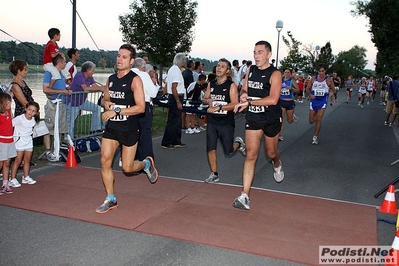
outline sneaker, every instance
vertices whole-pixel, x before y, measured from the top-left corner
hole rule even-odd
[[[200,130],[196,127],[195,127],[192,129],[194,133],[199,133],[202,131]]]
[[[217,175],[213,172],[211,172],[211,173],[207,179],[206,178],[204,182],[207,183],[215,183],[219,181],[219,176]]]
[[[119,160],[119,164],[118,162],[119,167],[122,167],[122,158],[120,156]]]
[[[363,105],[360,105],[361,109],[365,108],[363,106]]]
[[[176,148],[175,145],[161,145],[162,148],[167,149],[175,149]]]
[[[385,127],[386,126],[389,124],[386,120],[384,123]]]
[[[8,194],[12,194],[13,192],[11,188],[7,185],[3,185],[0,190],[4,195],[4,193]]]
[[[3,180],[3,174],[0,174],[0,180]]]
[[[182,148],[186,147],[186,144],[182,143],[174,145],[176,148]]]
[[[278,139],[280,140],[278,141],[283,141],[283,136],[281,135],[279,135]]]
[[[272,164],[274,171],[274,180],[278,183],[282,182],[284,178],[284,172],[282,168],[282,164],[280,160],[279,163],[280,163],[279,167],[275,168],[274,169],[274,164],[272,160]]]
[[[361,101],[359,101],[358,104],[359,107],[361,105]]]
[[[239,143],[240,146],[239,147],[238,151],[242,153],[243,156],[246,156],[246,146],[242,138],[238,136],[235,138],[235,142]]]
[[[194,130],[191,128],[187,128],[189,129],[186,129],[185,133],[188,134],[194,134]]]
[[[46,159],[51,162],[57,162],[58,160],[54,154],[53,152],[49,151],[47,151],[45,155]]]
[[[201,131],[206,131],[206,128],[202,126],[200,126],[199,129]]]
[[[371,102],[367,101],[367,105],[371,104],[369,103]]]
[[[36,184],[36,180],[33,179],[29,176],[25,177],[23,177],[22,180],[22,184],[27,184],[31,185]]]
[[[156,168],[155,167],[153,159],[151,156],[148,156],[142,161],[146,163],[146,166],[148,162],[151,165],[147,168],[149,169],[144,169],[144,171],[147,175],[149,182],[153,184],[157,182],[158,178],[158,172]]]
[[[293,118],[293,120],[296,124],[299,120],[299,119],[294,113]]]
[[[250,200],[246,193],[244,192],[242,192],[240,196],[235,199],[233,203],[233,207],[245,210],[249,210],[250,208]]]
[[[106,213],[110,210],[116,209],[118,207],[116,199],[116,197],[114,201],[111,200],[107,197],[102,205],[97,208],[96,208],[95,212],[101,214]]]
[[[389,123],[389,127],[392,127],[393,124],[391,123]]]
[[[314,136],[312,140],[312,144],[317,145],[318,143],[318,141],[317,136]]]
[[[8,186],[15,188],[21,187],[21,185],[16,178],[12,178],[14,179],[10,179],[8,182]]]

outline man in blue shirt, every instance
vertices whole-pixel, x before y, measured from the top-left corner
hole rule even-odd
[[[50,88],[51,73],[47,71],[45,72],[43,82],[43,91],[46,95],[48,99],[46,104],[44,108],[45,110],[45,122],[51,135],[54,135],[54,124],[56,105],[59,104],[59,133],[67,133],[66,114],[66,96],[71,95],[71,91],[66,89],[66,83],[65,78],[62,74],[61,70],[65,68],[66,60],[62,55],[58,55],[53,58],[53,64],[60,73],[62,79],[57,79],[53,86]]]

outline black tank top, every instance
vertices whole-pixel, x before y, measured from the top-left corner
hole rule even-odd
[[[34,101],[33,97],[32,96],[32,91],[26,83],[27,82],[23,81],[24,85],[23,88],[21,85],[16,82],[11,82],[11,84],[15,84],[19,86],[25,98],[28,102]],[[18,116],[24,113],[25,107],[26,106],[23,106],[15,96],[15,93],[13,97],[15,104],[15,106],[14,117]]]
[[[338,87],[339,85],[339,81],[338,77],[334,77],[336,78],[333,77],[333,81],[335,87]]]
[[[134,93],[131,89],[132,79],[138,75],[131,71],[129,73],[119,79],[115,73],[109,77],[109,87],[110,101],[115,103],[115,107],[117,106],[121,108],[128,108],[135,105]],[[106,126],[119,131],[126,132],[135,131],[139,129],[139,115],[128,116],[124,115],[119,115],[109,120]]]
[[[231,102],[230,95],[230,88],[233,81],[228,78],[224,83],[220,84],[221,85],[217,84],[217,80],[213,80],[210,82],[211,94],[211,99],[213,99],[212,105],[215,106],[223,105],[227,104]],[[233,111],[229,111],[221,110],[223,111],[218,111],[212,114],[208,114],[208,122],[214,124],[223,124],[235,125],[234,115]]]
[[[270,95],[270,86],[271,88],[270,80],[271,76],[274,71],[278,71],[275,67],[271,65],[267,68],[261,71],[257,66],[252,65],[250,68],[248,79],[248,97],[250,97],[254,100],[259,99],[266,97]],[[282,115],[282,111],[280,105],[280,99],[277,104],[272,106],[256,106],[252,105],[248,107],[248,111],[246,115],[246,120],[250,121],[262,123],[273,123],[279,120]]]

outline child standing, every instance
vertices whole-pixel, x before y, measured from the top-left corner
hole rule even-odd
[[[16,152],[15,145],[13,141],[12,114],[11,116],[11,96],[7,93],[0,92],[0,169],[2,168],[3,179],[2,184],[0,191],[0,195],[3,195],[5,193],[9,194],[13,193],[8,184],[8,180],[9,170],[11,158],[16,157]]]
[[[14,161],[11,171],[11,177],[9,182],[9,186],[16,188],[21,186],[21,185],[16,178],[19,166],[21,165],[22,159],[24,162],[23,167],[23,171],[22,184],[29,184],[31,185],[37,183],[29,176],[30,166],[30,161],[32,156],[33,150],[33,139],[32,141],[33,128],[36,124],[40,122],[39,104],[31,100],[26,106],[25,110],[23,114],[16,117],[12,120],[14,128],[15,147],[17,152],[17,156]]]

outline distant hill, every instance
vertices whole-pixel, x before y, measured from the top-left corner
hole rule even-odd
[[[16,59],[21,59],[25,61],[31,65],[42,65],[43,51],[46,44],[40,44],[28,42],[18,43],[14,41],[2,41],[0,44],[0,62],[6,64]],[[99,65],[99,60],[103,57],[107,63],[106,67],[112,69],[116,63],[117,51],[109,51],[101,50],[99,51],[91,50],[88,48],[78,48],[80,53],[80,61],[76,64],[79,66],[86,61],[91,61],[97,65]],[[206,59],[196,58],[189,58],[195,61],[200,61],[204,63],[206,72],[210,72],[213,66],[217,65],[217,61],[211,61]],[[60,51],[64,53],[67,57],[67,52],[69,48],[64,47],[60,47]]]

